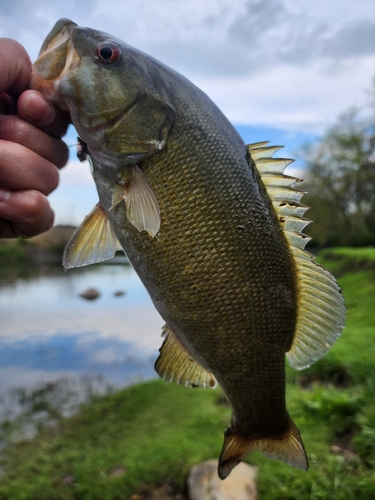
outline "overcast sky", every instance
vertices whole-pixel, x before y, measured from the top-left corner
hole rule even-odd
[[[24,45],[34,61],[46,35],[58,18],[67,17],[80,25],[107,31],[160,60],[185,75],[210,96],[245,137],[246,142],[261,140],[263,132],[269,138],[289,140],[289,149],[324,132],[340,113],[350,107],[368,102],[375,70],[375,0],[369,0],[178,0],[115,0],[107,1],[65,0],[57,3],[50,0],[1,0],[0,36],[14,38]],[[51,198],[59,222],[79,222],[94,196],[89,191],[90,175],[87,168],[74,163],[64,171],[61,189]]]

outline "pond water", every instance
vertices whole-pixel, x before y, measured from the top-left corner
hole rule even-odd
[[[72,404],[84,400],[88,393],[101,393],[156,376],[153,368],[162,340],[160,336],[163,321],[155,309],[145,289],[133,269],[124,259],[115,258],[110,265],[96,265],[64,272],[60,267],[32,273],[25,278],[21,275],[0,281],[0,418],[8,418],[19,410],[28,396],[50,388],[58,388],[59,398],[65,401],[67,414]],[[79,295],[89,288],[96,288],[101,294],[96,300],[86,300]]]

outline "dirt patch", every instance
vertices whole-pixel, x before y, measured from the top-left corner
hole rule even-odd
[[[187,490],[182,490],[179,486],[172,484],[165,484],[160,486],[155,487],[151,490],[142,489],[137,492],[131,496],[129,500],[188,500]]]
[[[313,384],[332,385],[338,388],[346,388],[353,384],[353,379],[350,372],[346,366],[338,365],[332,365],[320,366],[316,365],[315,367],[302,373],[297,378],[298,383],[304,388],[308,388]]]
[[[335,436],[335,437],[331,450],[333,453],[337,454],[343,454],[344,451],[347,450],[353,451],[353,443],[352,445],[353,438],[355,434],[355,429],[352,428],[346,432]],[[336,450],[336,453],[335,452],[334,450]]]

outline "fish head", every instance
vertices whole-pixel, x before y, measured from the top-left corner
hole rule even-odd
[[[88,146],[90,153],[99,159],[98,163],[106,163],[105,158],[114,158],[126,163],[136,163],[142,158],[162,149],[165,145],[174,123],[174,111],[161,85],[157,62],[113,36],[103,32],[89,28],[83,28],[68,19],[60,19],[45,39],[33,68],[32,88],[39,90],[60,108],[69,112],[73,123],[82,139]]]

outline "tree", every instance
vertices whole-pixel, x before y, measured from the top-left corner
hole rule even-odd
[[[307,233],[313,237],[314,243],[321,246],[336,245],[364,245],[375,244],[375,120],[365,116],[366,110],[353,109],[341,116],[338,121],[329,131],[320,142],[305,148],[305,156],[307,161],[308,175],[303,187],[309,194],[303,198],[303,202],[312,207],[307,216],[315,222],[309,227]]]

